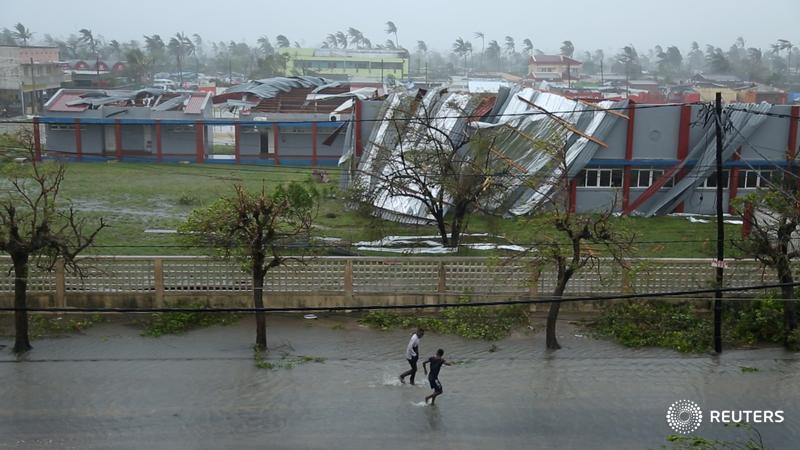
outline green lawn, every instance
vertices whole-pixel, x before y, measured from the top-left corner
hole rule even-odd
[[[96,254],[155,255],[204,254],[208,250],[168,247],[180,244],[175,234],[144,233],[146,229],[175,229],[192,209],[208,204],[221,196],[231,194],[233,183],[241,183],[254,190],[265,185],[269,189],[280,183],[307,180],[312,176],[310,168],[241,165],[152,164],[111,162],[107,163],[69,163],[62,193],[90,216],[105,218],[111,227],[101,235],[97,247],[91,251]],[[638,256],[657,257],[712,257],[715,253],[715,227],[713,223],[695,224],[681,218],[662,217],[647,219],[639,218],[621,219],[638,235]],[[328,169],[332,182],[318,185],[324,195],[314,233],[324,237],[336,237],[347,241],[374,240],[387,235],[436,235],[434,227],[405,225],[375,219],[345,208],[343,194],[338,188],[338,170]],[[504,236],[512,242],[523,244],[535,241],[537,233],[524,218],[506,219],[491,217],[472,217],[468,233],[486,232]],[[740,237],[740,226],[726,225],[729,238],[735,239]],[[486,252],[464,250],[464,255],[485,255]]]

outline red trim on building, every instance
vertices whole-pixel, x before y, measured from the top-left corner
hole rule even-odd
[[[570,213],[576,213],[577,197],[577,181],[573,179],[574,180],[570,180],[569,189],[569,205],[568,205]]]
[[[318,135],[318,127],[316,122],[311,124],[312,153],[311,161],[312,167],[317,167],[318,153],[317,145]]]
[[[628,112],[629,119],[627,125],[626,139],[625,160],[629,162],[633,160],[634,141],[635,119],[636,106],[633,101],[629,101]],[[630,202],[631,176],[631,167],[629,163],[624,167],[623,184],[623,193],[622,206],[623,210],[627,210]]]
[[[33,123],[34,145],[34,157],[36,161],[42,161],[42,152],[40,128],[39,123],[40,125],[40,120],[38,116],[33,118]]]
[[[235,160],[236,164],[241,164],[241,125],[237,123],[234,126],[235,148]]]
[[[685,160],[688,155],[689,149],[691,118],[692,109],[690,105],[683,105],[681,108],[680,117],[677,155],[677,159],[681,161]],[[674,211],[677,213],[684,213],[684,205],[682,201],[681,203],[677,205]],[[677,181],[681,180],[686,174],[685,169],[678,172]]]
[[[279,153],[280,145],[280,126],[276,123],[272,123],[273,141],[274,146],[273,150],[274,150],[273,156],[275,165],[278,166],[280,165],[280,157]]]
[[[160,121],[156,119],[155,124],[155,132],[156,148],[157,162],[161,162],[163,158],[162,139],[162,130]]]
[[[355,136],[355,151],[356,157],[360,158],[362,154],[362,111],[362,107],[361,100],[357,98],[354,98],[354,104]]]
[[[120,161],[123,159],[122,136],[122,126],[120,120],[116,119],[114,124],[115,142],[115,156],[118,161]]]
[[[79,162],[83,157],[83,139],[81,139],[81,119],[75,119],[75,154]]]
[[[204,129],[205,129],[204,122],[198,120],[195,124],[195,136],[196,163],[201,164],[205,162]]]

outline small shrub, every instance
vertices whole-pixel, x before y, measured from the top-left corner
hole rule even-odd
[[[514,327],[527,323],[528,319],[524,306],[516,305],[503,307],[471,307],[465,306],[447,309],[441,313],[441,318],[423,317],[379,311],[372,311],[359,321],[370,326],[384,330],[421,327],[427,330],[443,334],[452,334],[471,339],[479,339],[491,341],[499,340],[508,336]],[[462,300],[463,305],[469,304],[469,300]]]
[[[75,333],[81,333],[92,326],[105,320],[103,316],[97,314],[86,317],[69,317],[60,315],[56,316],[39,314],[30,315],[29,324],[30,336],[35,339],[43,336],[52,335],[59,335]]]
[[[189,193],[183,193],[178,199],[177,203],[182,206],[192,206],[198,204],[198,201],[196,197]]]
[[[144,325],[143,336],[154,337],[159,337],[165,335],[183,333],[193,329],[208,327],[215,325],[229,325],[238,321],[241,319],[241,315],[230,313],[210,313],[195,311],[187,311],[185,312],[175,312],[155,313],[151,315],[149,320]],[[202,306],[196,305],[192,305],[188,308],[202,308]]]

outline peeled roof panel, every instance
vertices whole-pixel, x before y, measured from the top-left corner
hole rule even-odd
[[[183,105],[185,101],[190,97],[184,94],[165,101],[157,106],[153,107],[153,111],[169,111],[179,107],[179,106]]]
[[[703,137],[689,153],[685,160],[676,167],[681,168],[686,166],[687,161],[697,161],[683,178],[674,185],[665,195],[661,196],[657,202],[649,203],[647,208],[637,212],[646,216],[669,213],[680,203],[687,199],[694,189],[701,184],[715,171],[716,151],[715,125],[710,121],[705,126],[705,132]],[[774,106],[768,103],[754,104],[732,103],[725,107],[732,129],[724,135],[722,157],[724,162],[730,159],[735,151],[765,122],[768,116],[762,113],[769,113]]]
[[[300,77],[279,77],[256,80],[245,83],[226,89],[221,95],[237,93],[249,93],[257,96],[263,99],[273,98],[282,92],[288,92],[293,89],[300,88],[317,88],[328,85],[332,85],[332,81],[319,77],[302,76]]]

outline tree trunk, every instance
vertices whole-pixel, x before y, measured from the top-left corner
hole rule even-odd
[[[260,268],[253,270],[253,280],[254,292],[253,290],[254,307],[258,309],[264,308],[263,295],[264,278],[265,274]],[[255,313],[256,321],[256,349],[259,351],[265,351],[267,348],[266,327],[265,312],[259,311]]]
[[[455,209],[453,215],[453,219],[451,224],[450,247],[457,247],[460,243],[460,238],[466,212],[467,208],[466,205],[458,204]]]
[[[14,283],[15,295],[14,307],[18,310],[15,311],[15,342],[13,351],[17,354],[21,354],[29,351],[32,347],[30,343],[28,325],[27,301],[28,265],[28,255],[13,258],[15,281]]]
[[[550,304],[546,324],[546,349],[557,350],[561,348],[557,340],[556,330],[556,326],[561,304],[561,297],[565,290],[568,279],[562,275],[559,278],[556,288],[553,295],[555,301]]]
[[[449,242],[448,235],[446,227],[446,223],[443,216],[436,215],[435,217],[437,224],[437,228],[441,237],[442,245],[449,246]]]
[[[793,275],[788,262],[785,264],[778,263],[777,268],[780,283],[783,284],[781,291],[783,301],[784,317],[784,343],[787,344],[789,336],[797,327],[797,318],[796,303],[793,301],[795,297]]]

